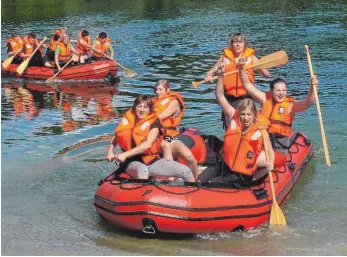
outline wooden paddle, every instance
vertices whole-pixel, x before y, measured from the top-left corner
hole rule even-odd
[[[106,54],[102,52],[101,53],[102,55],[106,57],[106,58],[111,60],[115,62],[118,65],[126,72],[127,72],[128,76],[131,78],[136,77],[137,75],[137,73],[129,68],[122,65],[115,60],[110,57]]]
[[[270,225],[286,225],[286,220],[284,215],[282,211],[277,202],[274,187],[273,179],[272,175],[272,171],[270,172],[269,173],[269,178],[271,189],[273,201],[270,214]],[[266,162],[269,162],[269,155],[266,134],[265,136],[266,130],[262,128],[261,132],[263,137],[264,145],[264,149],[266,158]]]
[[[72,56],[72,58],[64,65],[60,71],[59,71],[53,76],[46,80],[46,83],[50,83],[53,82],[53,81],[57,75],[61,72],[69,65],[72,60],[73,60],[74,56]]]
[[[31,58],[33,57],[35,53],[40,47],[44,42],[46,39],[47,41],[47,37],[44,37],[43,39],[38,46],[29,57],[18,66],[17,71],[18,74],[21,75],[27,67]]]
[[[22,48],[20,49],[13,55],[5,60],[4,61],[2,64],[2,67],[5,69],[11,64],[14,58],[22,49]]]
[[[322,136],[323,146],[325,154],[326,161],[326,165],[329,167],[331,166],[330,153],[329,155],[328,145],[325,133],[322,115],[320,105],[319,99],[317,91],[317,86],[315,85],[313,85],[313,87],[315,98],[317,109],[320,125],[321,134]],[[312,78],[314,76],[314,72],[313,69],[310,55],[309,50],[309,46],[307,45],[305,45],[307,56],[310,74]]]
[[[288,63],[288,57],[285,51],[281,49],[281,51],[276,52],[266,56],[260,59],[256,62],[253,64],[245,65],[244,68],[245,69],[253,68],[258,69],[271,68],[279,66]],[[202,84],[209,82],[207,81],[203,80],[198,82],[194,81],[192,83],[193,87],[196,88]],[[224,73],[224,76],[226,76],[239,72],[238,70],[235,70]],[[212,82],[218,78],[218,76],[214,76],[212,79]]]

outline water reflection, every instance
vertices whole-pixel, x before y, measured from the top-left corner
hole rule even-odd
[[[2,83],[3,92],[5,97],[2,100],[2,120],[15,120],[19,119],[34,120],[46,113],[43,125],[35,134],[37,135],[58,134],[73,131],[81,127],[95,125],[112,120],[118,116],[117,111],[113,108],[112,101],[114,95],[118,94],[117,84],[93,83],[85,83],[79,82],[66,84],[51,85],[32,83]],[[56,111],[58,111],[59,122],[57,122]]]

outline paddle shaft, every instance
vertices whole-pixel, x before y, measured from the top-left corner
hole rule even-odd
[[[234,70],[227,72],[223,75],[224,77],[230,75],[234,74],[239,72],[239,70]],[[194,87],[197,87],[204,83],[208,82],[204,80],[203,80],[199,82],[194,82]],[[254,68],[257,66],[255,65],[250,65],[250,66],[243,68],[246,69]],[[211,82],[216,81],[214,80],[218,79],[218,76],[213,76]],[[263,64],[264,63],[260,64],[263,65]]]
[[[330,153],[329,155],[328,145],[326,137],[325,132],[322,115],[320,105],[317,89],[316,85],[313,85],[313,87],[315,98],[317,109],[319,120],[321,133],[322,137],[324,152],[325,154],[326,164],[329,168],[331,166]],[[311,59],[309,51],[309,46],[307,45],[305,45],[307,56],[310,74],[311,77],[315,76],[314,75],[314,73]]]
[[[57,77],[57,75],[63,71],[71,62],[73,60],[73,56],[62,68],[62,69],[55,74],[55,75],[45,81],[48,82],[53,80],[53,79]]]
[[[286,64],[288,61],[288,57],[285,51],[281,50],[281,51],[276,52],[266,56],[262,58],[254,63],[249,65],[246,65],[242,68],[246,69],[257,68],[257,69],[270,68],[277,66]],[[192,82],[193,86],[196,88],[202,83],[206,83],[208,81],[203,80],[199,82]],[[237,70],[234,70],[224,73],[224,76],[226,76],[240,72]],[[212,82],[218,78],[218,76],[214,76],[213,78],[212,76]]]
[[[123,66],[120,64],[115,60],[103,52],[100,53],[103,55],[108,59],[112,60],[113,61],[118,65],[125,70],[129,69],[128,68],[124,66]]]
[[[44,37],[43,39],[37,47],[33,52],[26,60],[21,63],[17,69],[17,72],[18,74],[22,74],[28,65],[28,64],[30,60],[34,55],[36,52],[41,46],[44,42],[46,39],[47,41],[47,37]]]
[[[264,143],[264,150],[267,164],[269,161],[269,152],[267,139],[265,135],[265,130],[262,130],[263,139]],[[276,198],[275,195],[274,186],[273,181],[272,172],[273,171],[269,172],[269,175],[271,188],[273,200],[274,205],[275,203],[277,204]]]

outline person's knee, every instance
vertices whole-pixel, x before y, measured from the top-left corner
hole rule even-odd
[[[185,180],[190,180],[194,179],[194,176],[192,172],[188,166],[184,165],[183,166],[181,169],[181,177]]]
[[[142,166],[137,166],[133,167],[129,166],[129,168],[125,171],[131,176],[140,179],[148,179],[149,175],[148,167],[144,165]]]

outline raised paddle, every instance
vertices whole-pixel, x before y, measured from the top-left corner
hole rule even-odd
[[[72,56],[72,58],[64,65],[60,71],[59,71],[53,76],[46,80],[46,83],[50,83],[53,82],[53,81],[57,75],[61,72],[69,65],[72,60],[73,60],[74,56]]]
[[[128,76],[131,78],[136,77],[137,75],[137,73],[129,68],[122,65],[112,58],[110,57],[106,54],[102,52],[101,53],[102,55],[106,57],[106,58],[111,60],[115,62],[118,65],[126,72],[127,72]]]
[[[270,214],[270,225],[286,225],[286,220],[284,215],[277,202],[274,187],[273,179],[272,175],[272,171],[270,172],[269,173],[269,178],[272,195],[273,201]],[[266,162],[269,162],[268,142],[267,138],[265,134],[265,129],[262,129],[261,132],[263,137],[264,145],[264,149],[266,158]]]
[[[22,49],[22,48],[20,49],[13,55],[5,60],[4,61],[2,64],[2,67],[5,69],[11,64],[14,58]]]
[[[32,58],[35,53],[40,47],[44,42],[46,39],[47,41],[47,37],[44,37],[43,39],[38,46],[29,57],[18,66],[17,71],[18,74],[21,75],[27,67],[31,58]]]
[[[317,91],[317,85],[313,85],[313,87],[315,98],[317,109],[320,124],[320,128],[322,137],[324,152],[325,154],[326,164],[329,168],[331,165],[330,155],[329,153],[327,141],[325,133],[322,115],[320,105],[319,99]],[[309,46],[307,45],[305,45],[307,56],[310,74],[312,78],[314,75],[314,73],[313,69],[310,55],[309,50]]]
[[[276,52],[268,55],[260,59],[256,62],[253,64],[246,65],[242,68],[246,69],[253,68],[260,69],[278,67],[276,66],[284,65],[288,63],[288,57],[285,51],[283,50]],[[193,87],[196,88],[202,84],[209,82],[207,81],[203,80],[198,82],[194,81],[192,83]],[[224,73],[224,76],[226,76],[239,72],[238,70],[235,70]],[[215,75],[212,79],[212,81],[217,79],[219,77]]]

